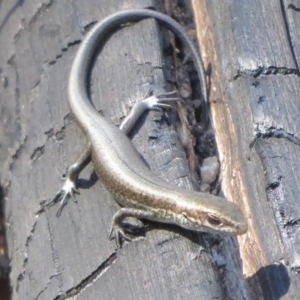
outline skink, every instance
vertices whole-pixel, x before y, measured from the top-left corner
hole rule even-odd
[[[98,113],[93,106],[87,94],[86,85],[88,74],[93,56],[98,48],[106,39],[112,29],[129,22],[134,22],[149,18],[154,18],[162,25],[179,37],[192,56],[199,75],[204,100],[207,102],[204,70],[202,60],[197,50],[183,28],[176,21],[161,13],[146,9],[132,9],[119,12],[108,17],[96,24],[87,35],[79,47],[71,69],[68,88],[69,102],[70,107],[80,126],[86,134],[90,142],[90,146],[70,168],[65,185],[52,202],[62,199],[60,212],[68,197],[73,195],[76,190],[76,181],[79,173],[91,159],[97,175],[110,193],[123,207],[113,217],[111,234],[115,236],[118,247],[122,239],[131,240],[131,238],[122,226],[122,222],[127,216],[167,223],[172,223],[191,230],[236,235],[244,234],[247,230],[247,223],[239,207],[235,204],[213,195],[178,188],[156,177],[141,159],[139,154],[127,136],[136,118],[146,109],[164,106],[156,96],[150,97],[134,108],[131,116],[118,128]]]

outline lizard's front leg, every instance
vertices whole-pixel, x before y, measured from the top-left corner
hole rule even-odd
[[[57,192],[54,198],[47,202],[42,204],[43,206],[48,208],[52,206],[58,202],[60,203],[57,213],[55,214],[59,217],[64,207],[67,203],[69,198],[71,197],[75,203],[76,202],[75,193],[79,193],[77,189],[76,184],[79,175],[82,170],[88,165],[91,160],[91,143],[89,142],[88,146],[83,150],[75,162],[68,169],[66,176],[65,182],[61,190]]]

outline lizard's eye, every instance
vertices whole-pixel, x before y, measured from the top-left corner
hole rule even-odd
[[[208,214],[207,216],[207,220],[210,224],[214,226],[218,226],[222,225],[222,220],[218,217],[214,215]]]

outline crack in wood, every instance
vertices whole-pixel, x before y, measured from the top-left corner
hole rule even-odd
[[[35,221],[33,225],[29,235],[26,240],[25,245],[25,250],[23,263],[22,267],[22,271],[19,274],[17,280],[16,291],[18,291],[20,282],[24,279],[24,276],[26,272],[26,266],[28,262],[28,249],[33,237],[37,223],[37,221]]]
[[[289,4],[287,7],[287,9],[291,9],[295,11],[300,12],[300,8],[297,7],[293,4]]]
[[[26,0],[18,0],[12,7],[8,12],[5,17],[1,24],[0,25],[0,32],[2,31],[5,26],[8,22],[10,18],[15,12],[18,8],[22,6],[25,1]]]
[[[50,6],[54,3],[54,0],[50,0],[49,3],[46,4],[44,3],[38,7],[37,11],[35,12],[34,13],[28,22],[28,25],[26,26],[30,27],[33,23],[35,23],[39,16],[43,14],[44,12],[48,10]]]
[[[45,145],[38,147],[35,149],[34,150],[31,156],[30,157],[30,158],[33,164],[37,159],[39,159],[44,153],[44,151]]]
[[[297,68],[297,73],[299,76],[299,66],[297,60],[296,54],[294,50],[293,43],[291,35],[291,31],[290,24],[287,17],[285,5],[284,0],[281,0],[279,1],[282,15],[284,24],[285,26],[286,34],[288,41],[288,45],[290,49],[294,62]]]
[[[54,133],[54,129],[52,128],[43,133],[46,135],[47,140],[48,140],[54,136],[55,134]]]
[[[13,39],[14,37],[15,44],[19,39],[20,37],[22,32],[25,30],[30,30],[32,24],[34,24],[37,20],[39,16],[40,16],[49,9],[49,8],[54,2],[54,0],[50,0],[48,4],[43,4],[38,8],[36,12],[34,12],[32,16],[27,23],[27,26],[26,24],[22,24],[21,28],[19,30],[14,36]],[[26,0],[18,1],[19,3],[20,1],[22,6],[25,1]]]
[[[22,150],[23,149],[28,137],[27,135],[26,135],[22,142],[21,142],[19,146],[16,150],[14,154],[12,156],[12,161],[9,165],[9,170],[12,171],[14,164],[18,159],[20,157]]]
[[[83,29],[84,29],[84,33],[86,33],[99,21],[93,21],[91,22],[86,25],[85,25]]]
[[[287,248],[290,248],[289,244],[293,241],[295,235],[298,229],[300,224],[300,220],[295,213],[293,208],[285,204],[285,198],[283,190],[285,188],[281,184],[282,177],[279,177],[277,182],[271,183],[267,188],[267,196],[273,207],[274,214],[279,231],[280,231],[283,243],[285,244]]]
[[[299,73],[297,69],[282,67],[268,66],[270,67],[257,67],[259,68],[253,70],[249,69],[238,70],[237,74],[233,77],[234,78],[228,81],[232,82],[235,81],[243,77],[251,76],[252,77],[257,78],[262,75],[274,75],[278,74],[283,75],[299,75]]]
[[[18,69],[16,62],[16,57],[14,53],[9,59],[7,62],[8,65],[12,67],[12,68],[15,72],[15,86],[14,90],[15,94],[14,93],[15,100],[15,104],[16,102],[15,108],[16,122],[18,129],[19,132],[22,132],[22,123],[20,119],[21,112],[20,107],[20,91],[19,89],[20,85],[20,81]],[[27,136],[24,138],[27,139]]]
[[[117,257],[117,252],[113,252],[104,262],[89,275],[80,282],[77,286],[73,287],[66,292],[54,298],[54,300],[62,300],[71,298],[77,295],[84,289],[89,285],[90,285],[101,276],[105,272],[106,272],[109,267],[114,263]]]
[[[53,128],[50,129],[44,132],[45,136],[46,134],[46,139],[47,141],[52,138],[55,137],[55,140],[58,141],[62,141],[65,136],[65,130],[68,125],[71,124],[74,118],[73,114],[72,113],[68,113],[63,119],[63,124],[64,124],[60,129],[55,132]],[[45,145],[35,149],[34,151],[36,151],[40,148],[44,147]],[[33,157],[35,153],[33,153],[31,157]]]
[[[56,64],[57,60],[58,60],[63,57],[63,53],[67,52],[68,51],[70,47],[72,47],[81,43],[81,39],[77,39],[79,40],[74,40],[73,42],[69,42],[66,47],[62,48],[61,49],[61,53],[57,54],[54,59],[48,62],[48,65],[52,66],[52,65]]]
[[[62,141],[64,139],[65,135],[65,133],[64,128],[61,130],[56,132],[55,135],[55,139],[58,141]]]
[[[49,235],[49,240],[51,251],[53,262],[54,268],[56,272],[56,273],[58,288],[61,292],[63,288],[63,280],[61,274],[62,274],[59,262],[57,261],[59,260],[57,251],[54,245],[53,238],[53,236],[51,228],[48,217],[47,219],[47,223]]]
[[[59,275],[56,274],[54,275],[52,275],[47,283],[47,284],[38,294],[34,299],[34,300],[38,300],[41,295],[47,290],[52,281],[52,279],[56,277],[57,276]]]
[[[254,138],[251,142],[249,146],[249,147],[251,150],[254,146],[257,140],[261,138],[264,139],[272,138],[273,137],[278,138],[282,138],[287,140],[293,143],[298,146],[300,146],[300,138],[297,137],[293,134],[288,132],[282,128],[270,127],[266,129],[262,128],[258,125],[260,124],[256,124],[257,128],[257,132]]]

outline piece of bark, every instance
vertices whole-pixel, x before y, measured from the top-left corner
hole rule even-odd
[[[7,238],[11,265],[11,280],[13,299],[61,299],[72,297],[81,299],[224,299],[223,282],[235,282],[241,285],[241,264],[235,237],[222,240],[208,239],[204,242],[201,235],[172,226],[149,223],[145,238],[124,245],[121,250],[116,251],[114,243],[107,240],[112,216],[120,208],[93,174],[92,164],[80,175],[79,187],[81,194],[77,196],[78,204],[69,201],[60,218],[55,217],[57,206],[38,214],[40,201],[53,198],[62,185],[61,176],[83,148],[86,139],[69,112],[66,89],[72,60],[85,33],[95,22],[116,11],[132,7],[161,7],[151,1],[73,1],[37,1],[1,2],[0,18],[1,122],[0,132],[1,142],[1,179],[4,184],[10,183],[5,204]],[[95,106],[116,124],[127,114],[132,104],[142,98],[151,86],[155,92],[162,92],[165,86],[163,74],[164,61],[162,55],[162,33],[152,19],[118,30],[109,40],[96,60],[90,75],[90,94]],[[176,185],[193,188],[185,155],[175,130],[168,125],[168,112],[165,118],[158,112],[151,112],[142,118],[133,135],[133,142],[156,174]],[[227,251],[232,257],[229,264],[224,274],[224,255]]]
[[[243,264],[245,290],[242,298],[237,296],[234,290],[230,289],[230,284],[225,285],[225,291],[228,299],[298,299],[300,290],[299,265],[300,220],[299,199],[299,150],[300,140],[296,133],[300,125],[299,79],[298,75],[299,39],[299,31],[297,25],[300,19],[299,2],[257,0],[253,1],[197,1],[193,1],[198,37],[206,66],[211,63],[210,107],[220,158],[222,173],[222,189],[226,197],[242,207],[249,222],[249,230],[247,234],[239,238],[240,251]]]

